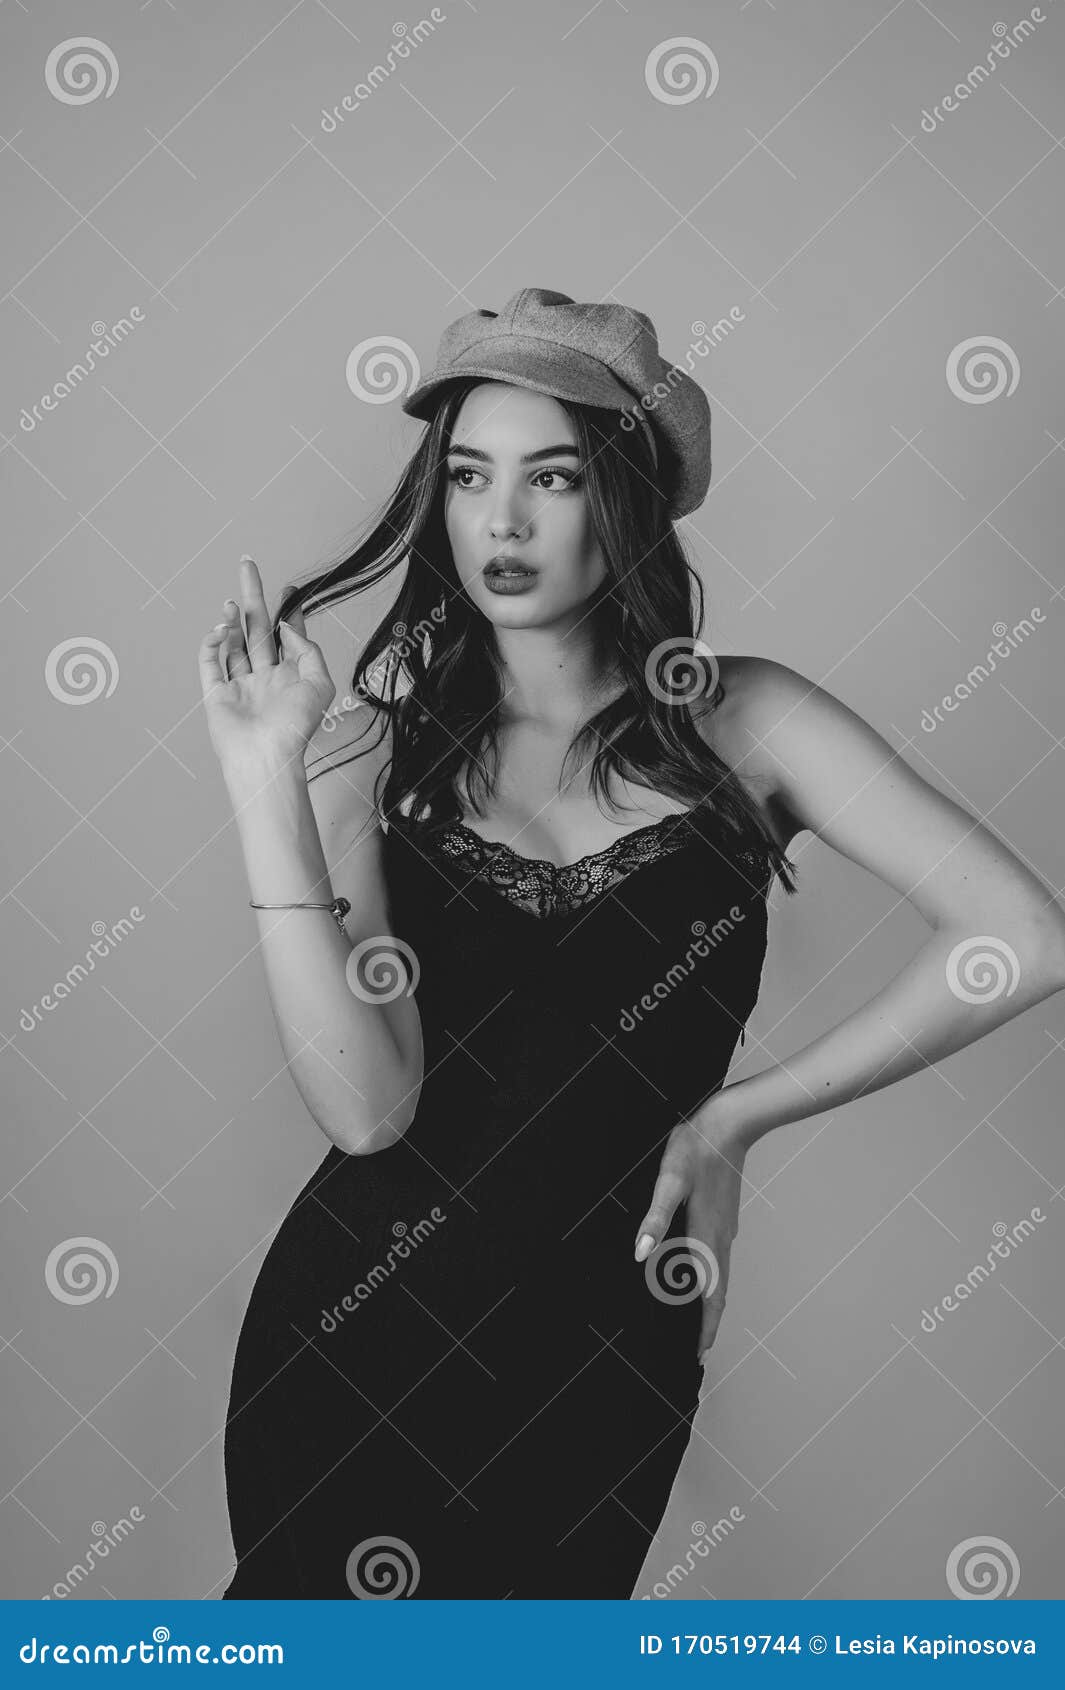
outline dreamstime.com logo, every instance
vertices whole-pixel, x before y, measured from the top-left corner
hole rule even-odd
[[[91,332],[94,337],[80,359],[68,367],[64,375],[31,406],[23,408],[19,415],[19,425],[23,432],[32,433],[44,420],[44,413],[55,411],[63,399],[69,397],[110,354],[111,350],[121,345],[133,331],[133,327],[147,320],[139,306],[132,306],[128,315],[109,325],[97,319],[91,325]]]
[[[705,322],[698,319],[691,324],[691,332],[698,337],[686,350],[684,359],[688,373],[694,369],[693,354],[703,358],[728,337],[732,326],[746,320],[746,315],[740,307],[732,306],[727,318],[721,317],[708,329]],[[650,413],[679,385],[685,373],[677,362],[670,366],[666,374],[650,391],[643,394],[620,412],[620,426],[629,433],[636,429],[641,411]]]
[[[361,708],[369,699],[381,697],[385,686],[394,671],[399,668],[417,645],[421,644],[423,657],[427,656],[426,641],[431,645],[432,634],[446,619],[446,605],[442,600],[409,631],[404,621],[398,621],[392,626],[393,641],[369,673],[360,677],[355,687],[356,698],[350,691],[341,703],[334,701],[323,714],[322,727],[326,733],[333,732],[341,711]]]
[[[1018,1557],[1010,1545],[998,1537],[984,1536],[964,1540],[951,1551],[945,1567],[947,1584],[953,1595],[959,1599],[974,1600],[1005,1599],[1012,1595],[1019,1581],[1020,1569]]]
[[[45,65],[44,78],[47,89],[60,102],[71,105],[85,105],[101,97],[110,98],[114,93],[119,80],[119,66],[112,49],[100,39],[89,37],[75,37],[63,41],[49,52]]]
[[[60,1001],[70,996],[77,986],[95,970],[97,961],[107,957],[121,942],[126,935],[134,931],[129,919],[121,918],[109,928],[102,920],[93,921],[91,929],[94,939],[85,956],[85,963],[78,962],[71,966],[64,977],[54,982],[50,989],[28,1009],[21,1008],[18,1026],[25,1032],[33,1031],[39,1024],[44,1013],[54,1010]],[[145,917],[138,906],[131,906],[130,917],[139,924]]]
[[[346,362],[345,375],[350,390],[361,401],[372,404],[384,404],[404,396],[418,385],[420,378],[420,365],[414,349],[403,339],[386,335],[376,335],[363,340],[352,349]]]
[[[79,706],[92,703],[101,697],[110,697],[116,690],[119,678],[119,665],[114,651],[103,641],[91,636],[75,636],[60,642],[48,654],[45,665],[45,677],[48,690],[57,701],[67,705]]]
[[[961,940],[951,951],[945,962],[945,977],[952,995],[969,1004],[984,1004],[992,1002],[1002,996],[1011,997],[1019,984],[1021,971],[1019,956],[1005,940],[989,935],[978,935]]]
[[[664,980],[655,983],[650,992],[644,994],[637,1003],[623,1010],[619,1018],[620,1031],[632,1032],[643,1019],[641,1011],[652,1012],[677,987],[690,977],[700,959],[705,959],[714,947],[735,930],[735,925],[745,919],[745,915],[736,904],[730,907],[728,916],[719,918],[710,929],[707,937],[707,924],[699,919],[690,925],[695,939],[688,947],[683,961],[672,965],[666,972]]]
[[[411,996],[416,991],[420,975],[420,964],[412,947],[403,940],[391,935],[378,935],[365,938],[354,946],[346,964],[347,981],[354,996],[368,1003],[386,1003],[394,1001],[403,995]]]
[[[354,1547],[347,1560],[345,1574],[348,1586],[359,1599],[400,1599],[412,1596],[420,1580],[420,1563],[413,1549],[403,1539],[383,1535],[364,1540]]]
[[[696,1557],[705,1560],[713,1547],[732,1536],[736,1525],[745,1521],[748,1517],[737,1505],[733,1505],[727,1517],[719,1519],[708,1529],[705,1521],[697,1520],[691,1524],[691,1539],[685,1556],[686,1566],[676,1562],[668,1569],[663,1579],[656,1581],[649,1592],[642,1593],[641,1599],[666,1599],[696,1568]]]
[[[1032,1223],[1040,1224],[1047,1218],[1037,1206],[1033,1206],[1028,1217],[1015,1224],[1011,1230],[1004,1221],[995,1222],[992,1229],[996,1242],[987,1250],[985,1262],[979,1262],[970,1268],[965,1277],[931,1309],[922,1308],[921,1329],[925,1332],[931,1334],[994,1274],[1000,1260],[1007,1260],[1023,1242],[1033,1235],[1035,1229]]]
[[[718,61],[711,48],[701,39],[681,36],[667,39],[654,47],[646,60],[644,70],[646,87],[657,101],[672,105],[684,105],[701,98],[709,98],[717,87],[720,73]]]
[[[79,1306],[95,1301],[100,1297],[110,1298],[116,1289],[119,1277],[119,1265],[113,1251],[104,1241],[90,1237],[71,1237],[54,1246],[47,1257],[44,1274],[46,1285],[56,1299],[68,1305]]]
[[[1033,607],[1028,617],[1023,617],[1010,629],[1001,619],[991,626],[996,640],[986,655],[986,659],[974,664],[964,679],[931,710],[924,709],[920,721],[923,732],[932,733],[943,720],[940,710],[949,714],[955,712],[963,702],[972,696],[997,668],[996,657],[1005,660],[1035,629],[1033,625],[1045,622],[1046,618],[1040,607]]]
[[[421,1220],[411,1229],[402,1221],[393,1222],[392,1232],[396,1241],[387,1251],[385,1264],[377,1263],[361,1281],[330,1310],[323,1309],[319,1324],[323,1332],[330,1334],[336,1331],[347,1313],[353,1312],[372,1295],[374,1290],[392,1275],[436,1229],[447,1218],[445,1213],[435,1204],[430,1211],[432,1220]]]
[[[934,133],[937,127],[945,121],[945,116],[957,110],[998,69],[999,63],[1009,58],[1014,48],[1022,45],[1034,32],[1033,26],[1047,20],[1040,6],[1033,6],[1026,17],[1011,27],[1002,22],[996,22],[991,30],[996,40],[985,56],[986,63],[975,63],[964,78],[930,110],[923,108],[921,115],[921,128],[926,133]],[[1053,4],[1055,0],[1047,0],[1047,4]]]
[[[668,705],[689,705],[702,696],[712,697],[719,683],[720,667],[716,656],[701,639],[690,636],[674,636],[656,645],[645,660],[644,671],[645,683],[654,698]]]
[[[684,1304],[701,1297],[709,1299],[720,1280],[720,1268],[715,1254],[703,1240],[687,1236],[674,1236],[663,1239],[647,1258],[644,1269],[646,1283],[653,1296],[659,1301],[672,1304]]]
[[[146,1517],[138,1506],[134,1505],[128,1513],[109,1527],[101,1520],[94,1521],[91,1529],[93,1536],[82,1558],[69,1567],[61,1580],[57,1580],[42,1600],[66,1598],[97,1571],[99,1563],[107,1559],[112,1550],[120,1548],[138,1524],[143,1522]]]
[[[205,1643],[199,1644],[173,1643],[169,1627],[162,1625],[153,1628],[150,1641],[143,1638],[134,1643],[56,1643],[38,1640],[35,1635],[19,1649],[19,1660],[24,1664],[73,1664],[111,1666],[133,1663],[179,1665],[204,1664],[256,1664],[283,1665],[285,1660],[283,1644],[275,1643]]]
[[[983,404],[991,402],[1003,395],[1009,397],[1015,392],[1020,380],[1020,366],[1016,353],[1008,343],[995,336],[984,334],[971,337],[953,347],[947,358],[945,372],[949,390],[957,398],[968,404]]]
[[[387,66],[378,63],[373,66],[365,80],[358,83],[332,109],[322,108],[320,126],[325,133],[333,134],[344,121],[347,114],[358,110],[372,95],[376,89],[389,80],[399,67],[395,60],[402,62],[434,31],[435,26],[446,20],[446,14],[435,5],[431,10],[428,20],[423,19],[411,29],[403,22],[397,22],[391,28],[396,39],[386,54]]]

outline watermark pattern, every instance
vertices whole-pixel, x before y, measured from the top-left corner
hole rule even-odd
[[[707,937],[707,924],[700,919],[691,924],[691,931],[696,938],[687,948],[683,962],[675,963],[667,970],[663,981],[658,982],[631,1007],[623,1010],[619,1018],[620,1030],[627,1033],[633,1031],[643,1018],[641,1011],[652,1012],[677,987],[690,977],[700,959],[705,959],[714,947],[735,930],[735,925],[746,917],[737,905],[732,905],[727,916],[719,918],[710,929]]]
[[[123,917],[109,928],[101,919],[93,922],[91,929],[95,939],[86,954],[85,964],[77,963],[28,1009],[22,1007],[18,1024],[25,1033],[35,1030],[42,1018],[42,1012],[50,1012],[95,970],[97,960],[108,956],[128,933],[134,930],[128,918]],[[138,923],[146,919],[139,906],[131,906],[130,917]]]
[[[44,80],[49,92],[62,103],[73,105],[87,104],[100,97],[111,98],[120,79],[118,62],[111,48],[100,39],[89,37],[76,37],[65,40],[51,50],[45,64]]]
[[[384,404],[403,396],[417,386],[420,376],[420,366],[414,349],[405,341],[394,336],[380,335],[367,338],[356,345],[348,356],[345,373],[348,386],[357,398],[369,404]]]
[[[980,687],[997,668],[996,657],[1005,660],[1035,629],[1033,625],[1045,622],[1046,616],[1040,607],[1033,607],[1028,616],[1023,618],[1010,629],[1001,619],[991,626],[995,642],[986,654],[986,659],[974,665],[965,678],[931,710],[925,709],[920,719],[922,730],[931,734],[943,720],[940,710],[951,714]]]
[[[395,1001],[402,995],[412,996],[416,989],[420,976],[420,966],[414,949],[403,940],[391,935],[378,935],[365,938],[354,946],[346,964],[346,975],[351,992],[363,1002],[384,1003]]]
[[[388,1248],[385,1265],[378,1262],[331,1311],[323,1308],[319,1324],[323,1332],[331,1335],[343,1321],[345,1313],[355,1312],[361,1303],[367,1301],[377,1287],[390,1277],[435,1230],[446,1218],[446,1213],[435,1204],[430,1212],[433,1221],[421,1220],[410,1230],[404,1221],[393,1222],[392,1231],[397,1242]]]
[[[946,980],[951,993],[961,1000],[973,1004],[984,1004],[994,1001],[1005,993],[1006,997],[1012,996],[1020,981],[1020,962],[1016,953],[1006,941],[989,935],[978,935],[962,941],[951,950],[945,965]]]
[[[91,1237],[74,1237],[60,1242],[50,1251],[45,1266],[45,1282],[56,1300],[77,1307],[101,1297],[110,1298],[118,1284],[119,1268],[115,1254],[105,1242]]]
[[[939,1325],[991,1277],[997,1268],[998,1261],[1008,1259],[1020,1245],[1035,1232],[1032,1223],[1040,1224],[1047,1218],[1037,1206],[1033,1206],[1027,1219],[1023,1219],[1011,1229],[1003,1221],[995,1222],[992,1228],[996,1241],[986,1253],[986,1267],[982,1261],[970,1268],[964,1281],[960,1282],[930,1310],[922,1308],[921,1329],[927,1333],[933,1334]]]
[[[679,383],[684,374],[694,369],[693,356],[705,357],[729,335],[732,326],[746,320],[746,314],[738,305],[729,309],[728,318],[722,317],[709,327],[700,318],[692,322],[690,331],[698,338],[689,344],[684,356],[687,372],[681,369],[680,362],[674,363],[660,381],[656,382],[653,389],[643,394],[620,412],[620,426],[630,433],[638,427],[640,412],[651,412],[666,398]]]
[[[998,68],[1000,62],[1009,58],[1014,48],[1022,45],[1034,32],[1034,26],[1047,20],[1039,6],[1033,6],[1025,18],[1011,27],[1002,22],[996,22],[991,30],[996,40],[985,56],[985,62],[974,64],[963,81],[959,83],[929,110],[924,107],[921,114],[921,129],[931,135],[945,120],[945,116],[957,110]]]
[[[701,1297],[709,1298],[720,1280],[720,1268],[715,1254],[704,1241],[687,1235],[665,1238],[648,1257],[644,1267],[646,1284],[656,1299],[665,1303],[684,1304]]]
[[[681,36],[668,39],[658,44],[647,57],[644,69],[646,86],[657,101],[672,105],[682,105],[701,98],[710,98],[717,86],[720,72],[718,62],[711,48],[701,39]]]
[[[112,1549],[117,1549],[130,1536],[136,1525],[143,1522],[146,1516],[135,1504],[128,1513],[109,1527],[101,1520],[94,1521],[92,1527],[93,1540],[89,1545],[82,1559],[68,1568],[63,1579],[56,1581],[42,1600],[66,1598],[97,1570],[97,1564],[108,1557]]]
[[[402,62],[409,58],[413,50],[432,34],[436,26],[446,20],[446,13],[434,5],[427,19],[420,20],[411,30],[402,20],[392,26],[396,39],[386,54],[387,67],[379,63],[374,65],[364,81],[360,82],[331,109],[322,107],[320,126],[325,133],[333,134],[344,121],[347,114],[357,111],[372,95],[375,90],[389,79],[399,67],[395,60]]]
[[[733,1535],[736,1525],[745,1521],[748,1516],[736,1505],[732,1505],[727,1516],[717,1520],[709,1529],[704,1521],[698,1519],[691,1524],[689,1545],[685,1555],[686,1567],[676,1562],[668,1569],[663,1579],[657,1580],[650,1591],[642,1593],[641,1599],[666,1599],[696,1568],[696,1557],[705,1560],[712,1548]]]
[[[669,638],[655,646],[646,659],[644,669],[645,680],[649,691],[660,702],[670,705],[678,704],[689,705],[702,696],[712,696],[718,685],[720,669],[716,656],[701,639],[686,635]]]
[[[343,711],[359,708],[369,699],[381,696],[376,683],[383,684],[395,669],[401,665],[419,643],[425,656],[426,641],[431,645],[432,632],[446,620],[446,603],[442,600],[409,631],[405,622],[397,621],[393,626],[393,641],[371,670],[360,678],[355,687],[357,698],[349,691],[341,703],[334,701],[323,714],[322,726],[325,732],[332,732],[336,728],[338,718]]]
[[[61,703],[78,706],[94,702],[102,696],[109,697],[115,692],[119,678],[118,660],[112,648],[103,641],[91,636],[75,636],[62,641],[49,652],[45,665],[45,677],[49,692]]]
[[[412,1596],[420,1581],[420,1563],[413,1549],[402,1539],[390,1535],[364,1539],[351,1552],[346,1563],[345,1576],[350,1589],[359,1599],[397,1599]]]
[[[949,389],[954,396],[969,404],[987,404],[1004,394],[1008,397],[1014,393],[1020,381],[1020,366],[1016,353],[1008,343],[993,335],[977,335],[958,343],[948,355],[945,371]]]
[[[1010,1545],[997,1536],[967,1538],[952,1549],[946,1563],[945,1571],[948,1587],[956,1598],[969,1600],[1006,1599],[1016,1590],[1020,1575],[1020,1567],[1017,1555]]]
[[[57,409],[61,401],[72,394],[111,352],[127,339],[135,327],[146,321],[145,313],[136,305],[130,308],[128,317],[124,316],[109,324],[96,319],[91,325],[91,332],[94,337],[87,350],[33,405],[22,409],[19,415],[19,425],[24,433],[32,433],[44,420],[44,415]]]

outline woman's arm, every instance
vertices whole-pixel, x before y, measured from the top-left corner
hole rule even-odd
[[[798,1120],[884,1087],[956,1051],[1065,986],[1065,914],[1049,889],[990,831],[912,770],[871,726],[838,699],[782,665],[758,659],[740,716],[764,770],[773,774],[778,810],[884,880],[912,903],[935,931],[909,963],[874,996],[834,1027],[783,1061],[716,1093],[707,1103],[715,1120],[736,1131],[746,1148],[782,1122]]]
[[[714,1342],[725,1304],[732,1243],[738,1231],[743,1168],[748,1149],[770,1130],[882,1088],[946,1056],[1065,986],[1065,915],[1051,891],[989,830],[919,777],[864,720],[829,693],[782,665],[759,659],[727,659],[731,703],[716,728],[711,717],[704,728],[710,743],[784,826],[783,844],[806,828],[906,896],[934,931],[906,967],[854,1013],[785,1060],[713,1093],[668,1137],[648,1211],[636,1229],[636,1261],[647,1263],[683,1201],[691,1271],[701,1277],[704,1304],[698,1346],[701,1361]]]
[[[381,858],[382,833],[372,798],[374,781],[388,748],[371,705],[330,718],[334,731],[320,730],[309,744],[307,762],[253,764],[226,774],[244,855],[250,897],[258,902],[328,901],[342,895],[351,903],[343,937],[329,911],[255,910],[266,982],[286,1064],[312,1117],[333,1142],[351,1154],[367,1154],[386,1148],[406,1131],[415,1115],[422,1075],[422,1040],[417,1004],[406,992],[374,1002],[363,967],[366,1000],[353,992],[348,971],[353,949],[366,939],[385,941],[371,948],[371,962],[395,955],[395,968],[404,969],[404,958],[387,943],[391,931]]]
[[[329,903],[342,895],[352,904],[342,934],[328,908],[256,910],[268,989],[285,1059],[311,1115],[334,1144],[352,1154],[385,1149],[405,1133],[413,1119],[423,1075],[420,1017],[411,992],[382,982],[382,952],[407,974],[405,956],[391,939],[374,784],[391,747],[370,702],[339,716],[327,713],[335,692],[320,648],[306,637],[300,612],[281,625],[282,649],[278,652],[257,566],[249,559],[241,561],[241,590],[246,629],[235,600],[227,601],[227,619],[203,638],[198,661],[207,723],[234,809],[252,900],[263,903]],[[305,768],[307,752],[319,755]]]

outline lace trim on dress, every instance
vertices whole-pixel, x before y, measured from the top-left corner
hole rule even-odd
[[[541,916],[576,910],[596,899],[638,869],[702,838],[692,819],[703,806],[697,804],[691,810],[672,814],[620,836],[600,852],[588,854],[572,864],[559,866],[548,860],[526,857],[504,842],[486,840],[461,821],[448,824],[432,839],[433,848],[531,913]],[[765,853],[749,848],[735,853],[735,860],[751,864],[761,882],[766,864]]]

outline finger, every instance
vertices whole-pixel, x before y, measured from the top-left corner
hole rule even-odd
[[[279,623],[283,654],[295,661],[301,677],[333,686],[324,657],[319,646],[293,627],[287,619],[282,619]]]
[[[699,1361],[705,1362],[707,1353],[715,1341],[725,1306],[729,1273],[728,1246],[721,1241],[719,1247],[713,1252],[718,1266],[719,1272],[708,1294],[704,1298],[703,1312],[697,1349]]]
[[[251,669],[238,605],[234,599],[226,599],[223,608],[226,616],[228,633],[225,652],[230,678],[251,673]]]
[[[651,1205],[638,1228],[635,1257],[636,1261],[644,1261],[663,1237],[678,1205],[685,1193],[685,1182],[681,1175],[671,1168],[665,1167],[660,1172],[655,1186]]]
[[[686,1215],[689,1231],[702,1238],[722,1242],[729,1248],[738,1233],[739,1219],[734,1207],[732,1193],[719,1182],[711,1183],[705,1174],[697,1181],[688,1197]]]
[[[306,638],[306,631],[303,611],[301,606],[297,604],[289,613],[285,620],[301,637]]]
[[[241,589],[246,631],[246,644],[252,670],[256,672],[277,664],[278,658],[259,570],[253,559],[245,553],[241,560]]]
[[[226,683],[226,676],[221,662],[220,653],[227,633],[227,624],[223,622],[215,626],[202,640],[198,654],[198,667],[204,699],[215,686]]]

